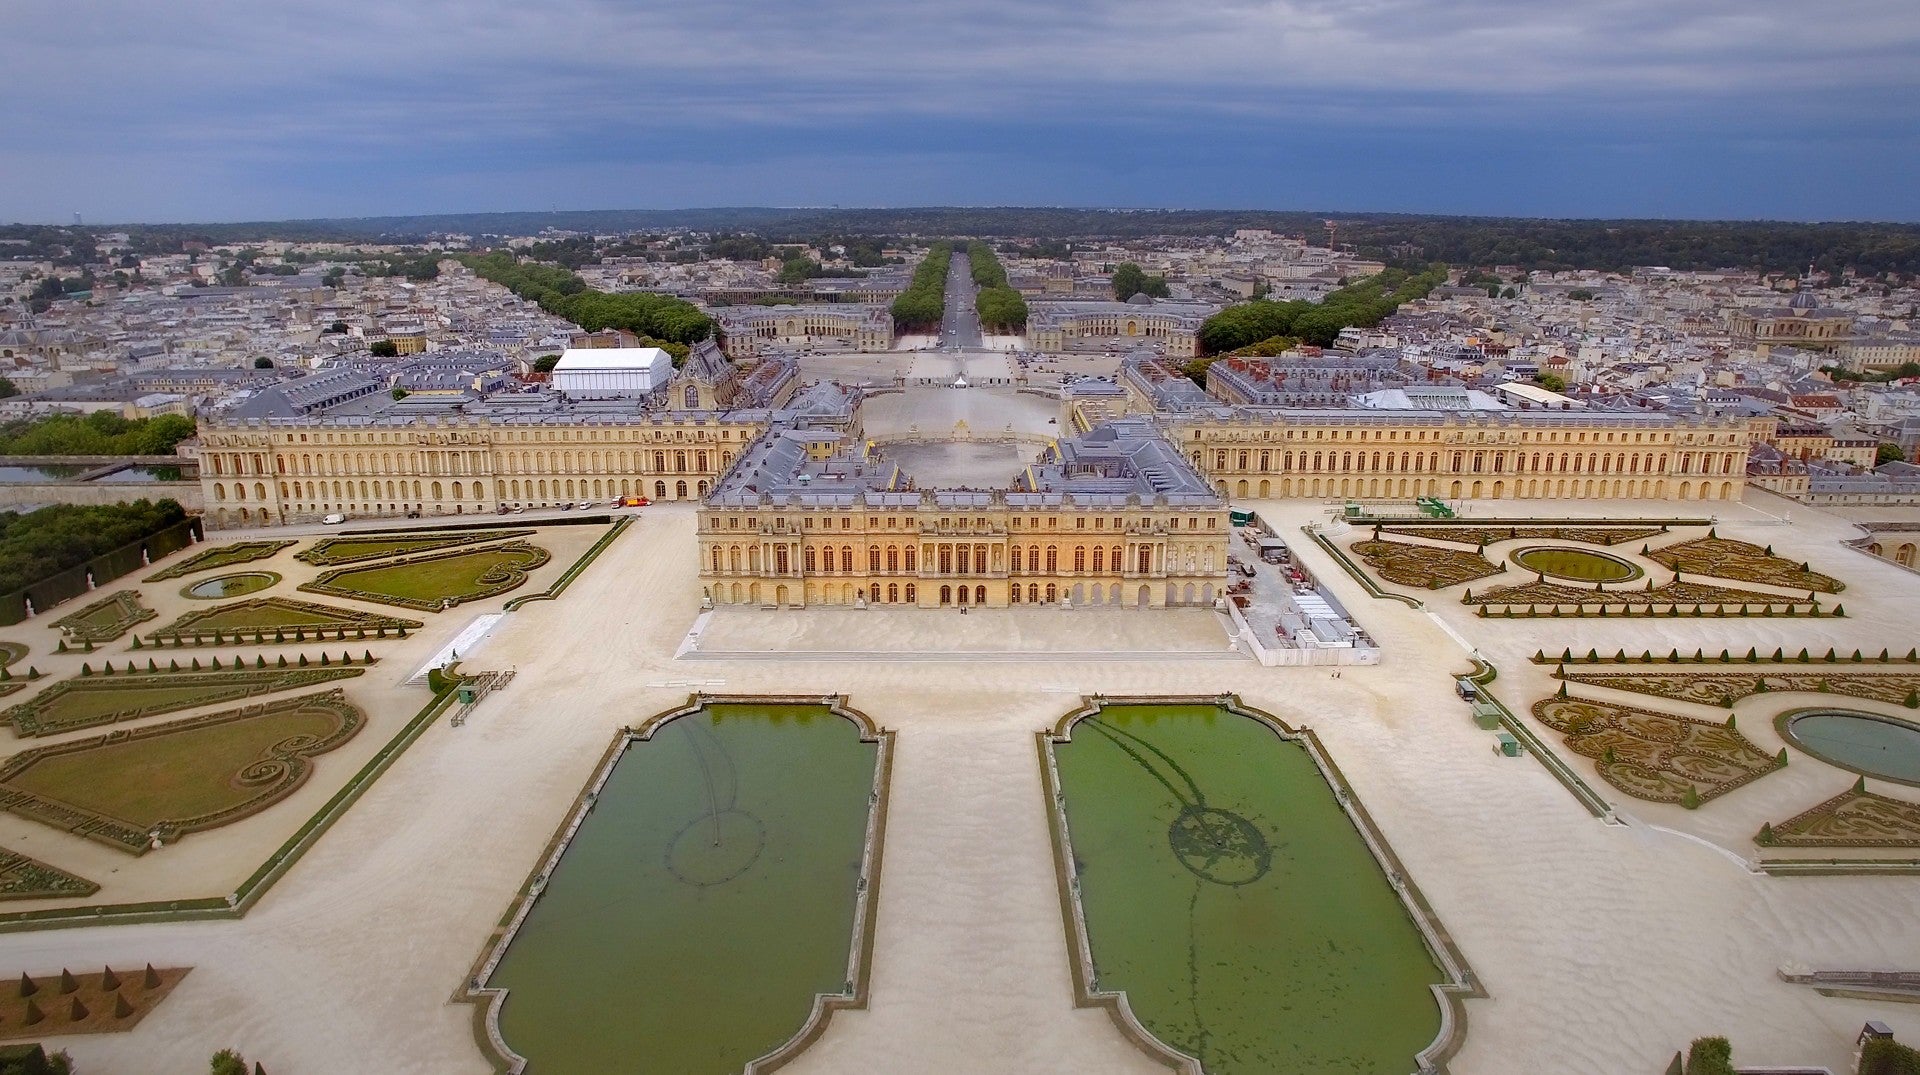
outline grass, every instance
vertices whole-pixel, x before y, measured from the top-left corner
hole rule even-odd
[[[524,584],[529,573],[551,559],[546,550],[523,542],[483,549],[442,551],[361,567],[348,567],[324,572],[299,588],[304,591],[373,601],[426,611],[438,611],[444,603],[459,604],[503,594]]]
[[[278,597],[265,597],[186,613],[168,625],[150,632],[147,637],[156,641],[181,636],[197,639],[215,635],[262,634],[282,631],[407,629],[423,626],[418,621]]]
[[[528,536],[535,531],[524,530],[488,530],[460,533],[447,533],[398,536],[338,537],[322,539],[296,555],[297,559],[318,566],[327,567]]]
[[[224,672],[155,672],[75,678],[59,682],[29,700],[0,713],[0,718],[11,722],[18,736],[41,736],[227,702],[362,675],[364,669],[343,667],[309,668],[250,669]]]
[[[115,592],[82,608],[55,622],[54,626],[65,630],[73,642],[104,642],[117,638],[138,624],[157,618],[157,613],[141,604],[138,593],[129,589]]]
[[[193,583],[181,588],[181,596],[202,600],[235,598],[269,589],[283,580],[279,573],[268,571],[252,571],[219,576]],[[200,592],[204,588],[210,592]]]
[[[290,540],[276,541],[250,541],[233,543],[203,550],[163,570],[146,577],[143,581],[154,582],[177,578],[190,574],[269,558],[297,542]]]
[[[167,837],[231,823],[279,801],[304,782],[312,767],[307,757],[333,749],[364,727],[365,717],[336,690],[28,751],[10,759],[0,771],[0,784],[7,810],[87,835],[136,854],[146,851],[145,833],[158,831]]]
[[[1642,577],[1645,573],[1637,565],[1613,556],[1571,547],[1535,546],[1514,551],[1509,557],[1516,566],[1547,576],[1584,582],[1626,582]]]

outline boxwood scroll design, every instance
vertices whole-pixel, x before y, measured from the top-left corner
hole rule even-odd
[[[439,611],[451,606],[484,599],[513,590],[525,582],[529,573],[550,561],[550,555],[544,548],[519,542],[481,549],[454,549],[325,571],[298,588],[302,591],[386,604],[422,611]],[[472,579],[436,578],[435,568],[445,568],[456,576],[466,573],[457,565],[480,569]]]
[[[363,667],[317,667],[257,668],[223,672],[151,672],[75,678],[56,683],[27,701],[0,712],[0,718],[11,722],[16,735],[27,737],[50,735],[278,692],[316,686],[328,682],[363,675]]]
[[[86,837],[134,855],[143,855],[157,843],[243,819],[291,795],[311,775],[311,758],[336,748],[363,728],[366,716],[337,689],[145,728],[110,732],[103,736],[26,751],[0,764],[0,808]],[[138,802],[152,816],[129,817],[129,781],[150,781],[156,768],[175,777],[140,786]],[[241,741],[230,757],[209,757],[230,739]],[[195,760],[174,768],[174,755]],[[264,738],[266,744],[251,752],[245,747]],[[217,779],[211,771],[228,767],[232,769]]]
[[[257,645],[312,640],[385,637],[385,631],[402,631],[422,627],[421,621],[279,597],[264,597],[192,611],[145,636],[155,644],[179,646],[252,642]],[[379,632],[375,637],[363,632]]]
[[[54,626],[62,629],[73,642],[107,642],[119,637],[138,624],[158,618],[158,613],[141,604],[137,591],[121,590],[110,594],[56,621]]]
[[[98,891],[99,884],[8,849],[0,848],[0,900],[45,899],[88,896]]]
[[[198,572],[266,559],[295,544],[293,540],[274,541],[246,541],[227,544],[201,551],[161,571],[145,577],[146,582],[165,581]]]
[[[1536,719],[1564,735],[1567,746],[1577,753],[1596,760],[1599,776],[1627,794],[1653,802],[1677,803],[1692,808],[1760,778],[1784,766],[1784,758],[1767,754],[1731,726],[1617,704],[1562,697],[1539,700],[1531,709]]]
[[[467,533],[425,533],[416,535],[362,536],[344,536],[324,538],[295,555],[296,559],[321,567],[330,567],[517,538],[528,537],[536,532],[528,529],[512,530],[484,530]]]

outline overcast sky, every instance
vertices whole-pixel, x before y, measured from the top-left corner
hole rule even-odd
[[[1920,4],[1912,0],[941,0],[472,0],[205,2],[8,0],[0,11],[0,221],[181,221],[473,211],[759,205],[1041,205],[1284,208],[1538,215],[1920,220]]]

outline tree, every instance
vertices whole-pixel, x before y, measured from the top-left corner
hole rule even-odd
[[[1518,293],[1514,287],[1508,285],[1501,293],[1501,297],[1505,299],[1514,299],[1518,297]]]
[[[227,1048],[212,1055],[210,1062],[210,1075],[248,1075],[248,1067],[243,1056],[235,1049]]]
[[[253,368],[257,370],[275,369],[275,365],[272,359],[266,356],[257,356],[254,361]]]
[[[370,356],[376,357],[391,358],[398,356],[397,345],[391,340],[380,340],[372,343],[369,347]]]
[[[390,397],[395,401],[399,401],[405,399],[410,393],[404,388],[396,385],[390,391]]]
[[[344,268],[337,266],[328,270],[321,278],[322,286],[336,289],[342,286],[346,274]]]
[[[19,391],[16,384],[8,378],[0,375],[0,398],[6,398],[18,395]]]
[[[1905,460],[1904,453],[1898,444],[1884,441],[1879,443],[1877,447],[1875,465],[1877,466],[1892,462],[1900,462]]]
[[[1556,374],[1547,372],[1540,372],[1533,379],[1534,383],[1554,392],[1562,392],[1566,387],[1565,380]]]
[[[550,373],[557,365],[561,356],[557,355],[546,355],[534,361],[532,368],[535,372],[544,373]]]
[[[1581,288],[1576,288],[1568,292],[1568,298],[1577,301],[1589,301],[1595,298],[1595,293],[1589,289]]]
[[[323,330],[323,334],[346,334],[349,330],[348,325],[343,321],[335,320],[327,329]]]
[[[1735,1070],[1732,1064],[1730,1044],[1725,1037],[1705,1037],[1694,1040],[1690,1045],[1685,1068],[1687,1075],[1734,1075]]]

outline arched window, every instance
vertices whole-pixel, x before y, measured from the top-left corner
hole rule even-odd
[[[1086,548],[1083,546],[1076,546],[1074,550],[1073,565],[1073,570],[1077,573],[1086,571]]]
[[[1046,550],[1046,571],[1049,573],[1054,573],[1058,571],[1058,550],[1057,546],[1048,546]]]
[[[854,564],[853,551],[851,547],[843,547],[841,551],[840,562],[841,572],[850,573],[854,571]]]
[[[1010,570],[1017,572],[1023,570],[1023,561],[1022,550],[1020,546],[1015,545],[1010,548]]]
[[[904,569],[909,572],[917,570],[916,566],[917,558],[917,552],[916,548],[912,546],[907,546],[904,551]],[[913,600],[911,594],[909,594],[908,601]]]
[[[804,568],[806,572],[813,573],[817,570],[816,565],[816,550],[812,547],[807,547],[804,552]]]
[[[877,547],[870,547],[868,551],[869,553],[869,571],[873,573],[879,573],[881,570],[881,550]]]
[[[1104,547],[1095,546],[1092,552],[1092,570],[1096,573],[1104,572],[1105,551]]]

